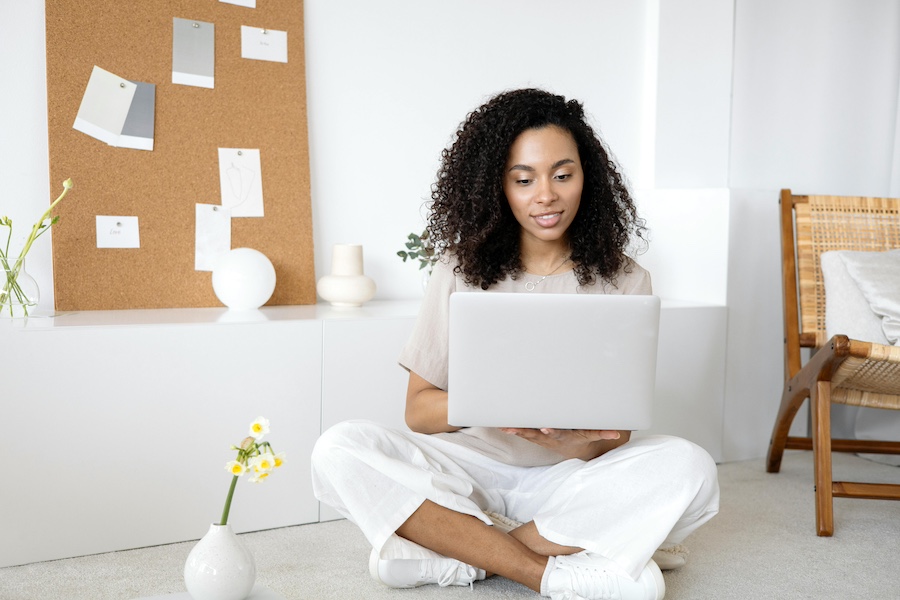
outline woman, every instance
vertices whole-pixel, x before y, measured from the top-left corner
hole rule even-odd
[[[678,437],[654,436],[631,440],[629,431],[457,428],[447,424],[447,332],[449,295],[458,292],[589,293],[650,294],[650,275],[624,253],[630,241],[643,241],[644,228],[619,172],[585,118],[581,104],[540,90],[526,89],[500,94],[470,114],[458,130],[454,143],[443,152],[427,228],[439,254],[413,334],[399,360],[409,372],[406,418],[411,433],[360,421],[339,424],[323,434],[313,452],[313,479],[317,496],[359,525],[373,547],[370,569],[374,578],[396,588],[427,584],[468,585],[491,574],[503,575],[551,598],[663,598],[665,584],[653,552],[675,546],[718,511],[716,465],[703,449]],[[522,369],[540,372],[540,356]]]

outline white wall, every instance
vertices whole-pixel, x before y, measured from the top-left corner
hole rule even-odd
[[[582,100],[627,176],[642,188],[692,186],[722,187],[724,175],[722,141],[727,138],[728,80],[731,17],[730,4],[709,0],[591,2],[578,0],[553,5],[566,27],[547,27],[549,4],[544,0],[526,0],[509,12],[508,5],[465,0],[449,3],[396,0],[389,2],[306,0],[305,7],[312,193],[317,274],[329,272],[331,245],[347,241],[365,245],[367,272],[378,282],[378,298],[407,298],[421,295],[421,278],[412,264],[403,264],[395,255],[409,232],[420,229],[440,153],[467,112],[499,90],[522,86],[541,86]],[[0,96],[0,140],[28,140],[24,144],[0,144],[0,181],[9,192],[0,196],[0,212],[11,215],[17,227],[13,247],[20,246],[28,227],[44,209],[55,190],[48,184],[43,4],[15,3],[0,7],[0,39],[23,52],[2,52],[0,74],[18,93]],[[53,309],[50,233],[30,251],[28,267],[42,289],[42,309]],[[722,302],[725,278],[692,277],[679,277],[668,295],[685,298],[685,290],[693,289],[692,300]],[[649,224],[657,241],[656,260],[647,257],[658,272],[671,270],[665,258],[679,256],[677,231],[661,220]],[[680,44],[686,24],[702,30],[703,24],[719,33],[700,46]],[[717,82],[703,87],[678,85],[682,79]],[[685,126],[694,133],[689,144],[678,143]],[[724,252],[723,237],[714,246]],[[709,223],[722,224],[720,213]],[[694,60],[703,56],[716,56],[716,60]]]
[[[466,112],[500,89],[535,84],[581,99],[634,185],[656,243],[642,259],[656,274],[657,293],[671,297],[729,305],[729,341],[725,421],[727,458],[747,458],[764,454],[781,387],[781,318],[777,224],[777,189],[789,186],[800,192],[885,195],[900,193],[900,133],[897,124],[900,79],[900,4],[892,0],[586,0],[505,2],[414,0],[305,0],[309,124],[316,266],[320,275],[328,271],[332,243],[364,243],[367,272],[377,280],[381,299],[420,296],[420,274],[395,256],[408,232],[419,229],[439,155]],[[20,231],[43,211],[54,191],[48,186],[43,3],[5,2],[0,9],[0,210],[15,220]],[[45,307],[53,306],[49,238],[33,248],[28,266],[41,285]]]
[[[892,0],[868,0],[860,3],[849,0],[738,0],[736,6],[730,188],[775,189],[790,187],[800,193],[825,193],[855,195],[889,195],[892,173],[900,164],[894,152],[900,71],[900,4]]]
[[[396,254],[411,231],[420,231],[440,155],[466,114],[496,92],[515,87],[538,86],[581,99],[628,174],[634,178],[640,167],[643,87],[644,83],[646,3],[618,0],[613,2],[522,0],[515,3],[462,0],[443,2],[413,0],[366,1],[305,0],[305,16],[312,189],[317,273],[327,273],[333,243],[351,242],[364,244],[367,273],[377,281],[379,298],[421,296],[421,282],[414,266],[401,263]]]
[[[50,202],[46,81],[44,11],[44,2],[5,2],[0,5],[0,81],[2,85],[0,96],[0,216],[9,216],[15,225],[11,248],[21,248],[33,224],[46,209]],[[26,268],[37,279],[42,295],[42,306],[53,307],[50,234],[46,234],[28,253]],[[6,243],[6,228],[0,230],[0,241]],[[62,190],[61,180],[53,190],[58,195]]]
[[[719,0],[660,0],[660,11],[657,98],[657,116],[655,132],[655,188],[724,188],[728,186],[729,127],[731,103],[732,55],[734,10],[732,2]]]

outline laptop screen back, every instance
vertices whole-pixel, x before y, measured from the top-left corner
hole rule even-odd
[[[448,418],[450,425],[461,426],[639,430],[650,428],[655,381],[660,301],[656,296],[624,295],[472,292],[453,294],[450,299]]]

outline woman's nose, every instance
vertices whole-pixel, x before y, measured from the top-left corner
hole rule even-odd
[[[549,203],[555,200],[557,196],[552,184],[552,180],[550,179],[539,178],[538,181],[537,198],[538,202],[545,203]]]

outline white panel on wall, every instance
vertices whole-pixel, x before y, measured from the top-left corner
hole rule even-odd
[[[655,188],[725,188],[728,184],[728,169],[731,97],[734,4],[720,0],[664,0],[660,4],[656,139],[655,144]]]
[[[765,455],[782,391],[783,377],[783,325],[781,275],[781,259],[778,190],[731,190],[728,294],[729,328],[728,332],[724,424],[724,460],[743,460]]]
[[[355,1],[305,0],[305,13],[312,192],[318,273],[323,273],[333,243],[361,243],[365,246],[366,272],[376,280],[379,298],[421,297],[420,278],[415,268],[396,257],[408,233],[424,226],[422,206],[428,200],[441,153],[465,115],[499,90],[525,86],[539,86],[581,100],[626,171],[639,163],[645,2],[574,0],[561,4],[537,0],[523,0],[514,4],[470,0],[436,3],[417,0]]]
[[[727,296],[729,237],[729,193],[727,189],[658,190],[640,190],[636,193],[640,216],[646,220],[650,238],[649,247],[646,253],[637,257],[638,262],[651,272],[654,293],[664,298],[725,305]]]
[[[891,179],[889,193],[889,197],[896,197],[900,196],[900,126],[900,101],[898,102],[894,125],[894,139],[892,163]],[[898,100],[900,100],[900,89],[898,89],[897,94]]]
[[[789,186],[799,193],[887,195],[890,187],[900,61],[900,3],[893,0],[852,1],[848,0],[737,0],[736,14],[730,184],[731,188],[776,189]]]

